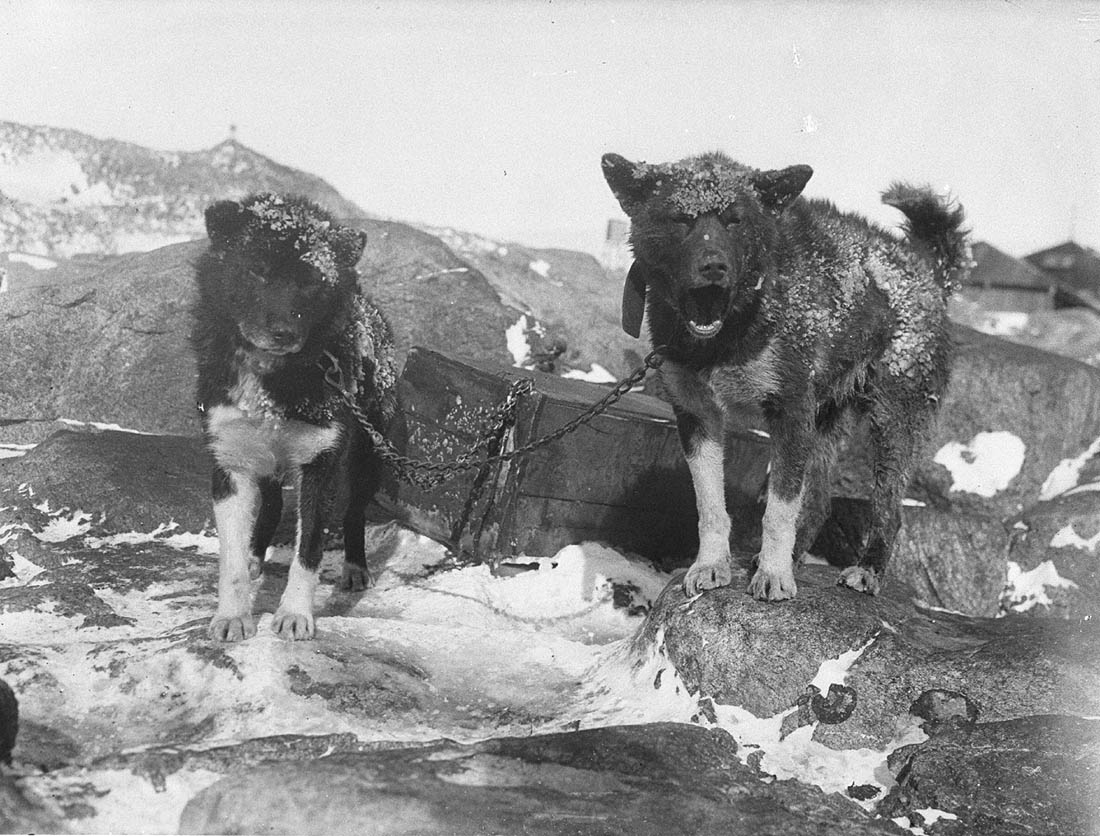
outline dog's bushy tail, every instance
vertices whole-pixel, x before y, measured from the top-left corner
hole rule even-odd
[[[903,228],[915,249],[932,264],[935,280],[948,293],[958,287],[973,265],[967,229],[963,227],[965,216],[962,206],[939,197],[930,187],[919,187],[895,181],[882,195],[883,203],[893,206],[903,213],[907,219]]]

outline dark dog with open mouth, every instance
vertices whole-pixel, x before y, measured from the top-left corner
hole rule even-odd
[[[198,291],[192,340],[198,359],[198,399],[207,440],[215,460],[212,491],[220,548],[218,607],[208,629],[215,640],[237,641],[255,634],[250,580],[257,577],[281,515],[283,482],[294,479],[299,489],[297,545],[287,585],[274,618],[273,631],[289,640],[314,637],[313,598],[321,557],[326,497],[343,496],[348,501],[343,521],[345,543],[344,588],[362,589],[371,582],[365,559],[365,506],[380,482],[380,464],[369,441],[339,394],[325,384],[326,368],[333,364],[374,426],[384,428],[396,411],[396,369],[391,331],[383,316],[360,292],[356,267],[365,245],[365,233],[339,225],[328,213],[306,199],[263,193],[238,201],[217,201],[205,211],[206,226],[211,244],[195,266]]]
[[[695,489],[699,518],[700,550],[684,581],[688,594],[729,584],[732,577],[723,477],[723,441],[726,410],[732,403],[756,403],[763,409],[773,446],[761,551],[749,589],[758,599],[779,600],[795,596],[794,561],[809,547],[828,512],[830,473],[850,410],[869,416],[875,458],[871,529],[857,565],[843,570],[838,583],[876,595],[900,526],[902,500],[912,466],[947,383],[950,345],[946,329],[946,298],[970,262],[962,211],[943,202],[930,190],[895,184],[882,197],[906,216],[907,241],[901,241],[858,216],[842,213],[829,203],[800,197],[813,169],[804,165],[762,172],[715,153],[666,164],[635,163],[610,153],[601,160],[606,180],[631,221],[630,239],[635,259],[624,290],[623,327],[637,337],[646,309],[654,345],[668,346],[660,376],[677,417],[679,433]]]

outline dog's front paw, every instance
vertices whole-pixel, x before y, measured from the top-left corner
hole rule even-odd
[[[872,569],[859,566],[851,566],[842,571],[837,581],[838,585],[845,586],[870,595],[877,595],[880,589],[881,583],[880,575]]]
[[[797,586],[791,568],[784,571],[767,570],[762,567],[756,570],[750,582],[748,590],[754,598],[764,601],[776,601],[792,599],[797,595]]]
[[[214,616],[209,624],[208,633],[212,640],[226,642],[238,642],[256,635],[255,623],[250,614],[234,616],[219,613]]]
[[[280,607],[273,617],[272,628],[276,635],[287,640],[309,640],[314,638],[315,632],[315,626],[312,614],[291,612]]]
[[[368,568],[346,563],[343,567],[342,574],[338,586],[342,590],[352,592],[360,592],[365,590],[371,586],[373,582],[372,576]]]
[[[728,558],[719,558],[714,560],[697,560],[688,570],[684,578],[684,585],[685,593],[690,597],[702,593],[703,591],[729,585],[732,580],[732,568]]]

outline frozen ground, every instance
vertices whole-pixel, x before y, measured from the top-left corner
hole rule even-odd
[[[269,622],[279,590],[270,588],[291,555],[276,551],[270,573],[256,583],[259,634],[240,645],[212,645],[205,637],[205,624],[213,607],[214,537],[181,538],[167,525],[151,533],[98,538],[88,535],[86,514],[54,510],[50,530],[36,536],[49,543],[62,528],[89,548],[65,568],[84,571],[79,561],[130,559],[180,560],[188,569],[136,590],[102,583],[95,594],[117,614],[117,626],[82,628],[81,617],[50,606],[0,614],[0,648],[15,651],[0,655],[0,673],[20,695],[24,723],[70,734],[86,756],[98,757],[170,743],[185,748],[203,748],[270,735],[352,733],[361,741],[481,740],[486,738],[665,720],[723,726],[739,741],[743,758],[756,757],[764,771],[841,792],[851,784],[890,784],[883,750],[834,751],[810,740],[812,725],[780,738],[784,714],[759,719],[738,706],[718,706],[704,713],[663,654],[662,645],[634,649],[631,641],[650,604],[671,577],[599,544],[571,545],[552,557],[517,559],[496,576],[486,566],[450,567],[441,545],[391,525],[374,531],[374,562],[381,568],[377,584],[362,596],[350,596],[322,583],[317,602],[319,635],[315,642],[287,643],[271,635]],[[219,775],[200,769],[182,769],[156,782],[123,768],[68,769],[26,782],[35,791],[62,806],[82,805],[81,832],[173,832],[185,801]],[[864,648],[858,647],[823,665],[813,683],[825,691],[830,682],[840,682]],[[3,587],[32,589],[43,582],[43,568],[21,557]],[[910,727],[888,748],[925,738],[921,730]],[[326,555],[325,576],[338,570],[338,554]]]

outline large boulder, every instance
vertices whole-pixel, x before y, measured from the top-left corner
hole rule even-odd
[[[197,435],[200,421],[194,405],[195,365],[189,342],[194,285],[192,264],[207,244],[202,239],[126,256],[60,262],[54,281],[11,290],[0,295],[0,418],[44,423],[59,418],[109,423],[140,431]],[[411,345],[423,345],[456,357],[510,364],[516,359],[509,349],[509,334],[525,311],[501,300],[524,296],[529,265],[498,266],[494,287],[476,267],[430,234],[396,222],[357,219],[351,222],[367,233],[367,246],[359,266],[364,290],[376,300],[393,325],[400,364]],[[550,287],[551,294],[570,302],[533,305],[558,315],[558,322],[548,333],[536,314],[528,316],[531,328],[567,342],[566,364],[587,369],[593,362],[608,363],[618,371],[631,365],[617,348],[613,362],[604,356],[610,345],[598,335],[618,327],[603,321],[594,302],[593,266],[579,254],[555,251],[556,263],[570,264],[580,259],[587,269],[563,271],[568,280],[584,277],[582,316],[574,319],[574,290],[567,284]],[[510,281],[521,286],[515,293],[504,292]]]
[[[639,653],[655,647],[665,654],[690,691],[717,704],[736,706],[765,719],[797,709],[807,697],[807,688],[824,664],[853,653],[836,700],[848,695],[847,714],[810,715],[808,721],[819,722],[813,738],[838,749],[879,748],[892,740],[924,693],[939,691],[958,693],[988,721],[1052,713],[1080,716],[1100,716],[1100,695],[1096,688],[1096,666],[1100,656],[1100,624],[1046,619],[978,619],[914,608],[909,602],[885,595],[870,597],[837,586],[835,569],[804,565],[795,576],[800,590],[795,600],[777,604],[756,601],[747,592],[747,571],[736,572],[733,585],[687,600],[681,586],[673,582],[656,603],[635,643]]]
[[[68,281],[0,294],[0,372],[0,417],[44,421],[61,418],[110,423],[141,431],[193,435],[201,431],[194,398],[196,375],[194,358],[189,342],[194,285],[192,264],[206,246],[206,241],[196,241],[90,263],[88,272],[77,271]],[[432,237],[400,224],[364,221],[370,243],[360,267],[364,285],[391,319],[401,355],[413,344],[425,344],[452,353],[510,363],[505,331],[520,315],[504,306],[483,277]]]
[[[949,386],[940,408],[936,427],[919,460],[907,495],[935,507],[981,513],[1006,519],[1048,495],[1069,463],[1087,454],[1100,437],[1100,370],[1074,360],[956,326],[951,330],[956,349]],[[843,449],[834,491],[837,495],[868,498],[871,484],[871,447],[866,424],[861,424]]]
[[[483,273],[506,304],[532,314],[546,327],[550,335],[564,337],[568,347],[562,359],[574,366],[582,366],[595,361],[617,376],[624,376],[639,365],[640,357],[649,351],[647,344],[625,334],[621,327],[620,301],[622,277],[612,274],[591,255],[570,250],[532,248],[513,242],[503,243],[451,229],[433,229],[432,233],[437,235],[455,252]]]
[[[937,429],[914,479],[914,496],[941,505],[990,513],[1005,518],[1040,499],[1045,484],[1062,462],[1082,455],[1100,436],[1100,370],[1070,359],[958,327],[953,334],[957,346],[950,384],[940,411]]]
[[[0,467],[0,521],[40,530],[64,512],[73,529],[102,536],[138,531],[149,532],[161,527],[171,527],[173,531],[198,533],[210,528],[212,515],[209,501],[211,461],[200,436],[159,436],[110,430],[82,432],[60,429],[20,458]],[[58,536],[65,532],[54,524]]]

